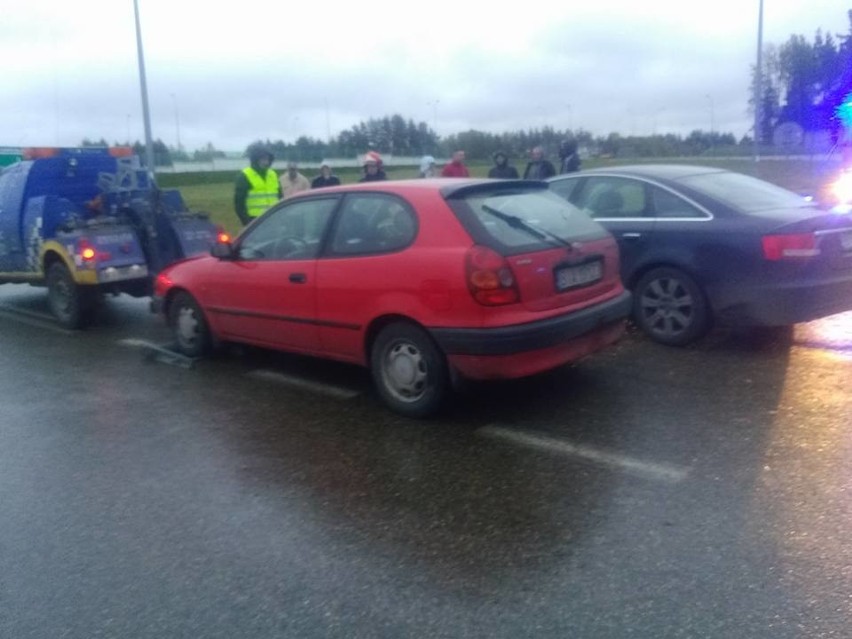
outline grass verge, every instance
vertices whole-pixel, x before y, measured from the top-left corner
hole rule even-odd
[[[820,160],[768,158],[756,163],[751,159],[680,158],[660,160],[590,160],[584,163],[585,169],[630,164],[674,163],[716,167],[751,175],[799,193],[815,194],[821,190],[837,168]],[[190,209],[208,212],[214,222],[221,225],[233,235],[242,229],[233,208],[233,181],[236,174],[225,172],[200,174],[166,174],[158,178],[162,186],[169,188],[179,188]],[[407,179],[417,177],[417,169],[413,167],[388,168],[388,179]],[[336,173],[344,184],[356,182],[361,176],[359,169],[342,169]],[[486,177],[491,165],[482,163],[470,165],[471,174],[476,177]],[[518,162],[517,167],[522,171],[524,164]],[[311,179],[315,176],[311,172],[307,177]]]

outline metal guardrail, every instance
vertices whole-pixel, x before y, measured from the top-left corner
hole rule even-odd
[[[239,171],[247,165],[248,160],[244,158],[217,158],[207,162],[174,162],[172,166],[157,166],[157,173],[213,172],[224,171]],[[386,167],[419,167],[421,158],[416,157],[390,156],[382,155],[383,163]],[[361,158],[327,158],[333,169],[342,168],[357,168],[362,165]],[[315,170],[319,172],[320,162],[298,162],[299,169]],[[286,160],[277,159],[273,166],[279,173],[286,169]],[[447,159],[436,158],[436,164],[440,166],[450,160]]]

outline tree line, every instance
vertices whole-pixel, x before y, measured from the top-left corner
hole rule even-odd
[[[177,161],[186,161],[209,162],[214,159],[226,157],[226,153],[215,148],[213,144],[209,143],[200,149],[195,150],[191,154],[185,151],[171,148],[159,138],[153,141],[154,160],[156,166],[170,166]],[[85,138],[81,142],[80,147],[93,147],[128,146],[133,148],[133,152],[141,158],[145,159],[145,144],[140,141],[131,142],[127,141],[123,142],[116,141],[111,145],[103,138],[96,140]]]
[[[584,152],[595,155],[653,157],[700,155],[725,147],[735,147],[741,143],[751,145],[750,139],[738,142],[733,134],[695,130],[686,137],[674,134],[625,137],[613,132],[607,136],[596,136],[582,129],[574,130],[545,127],[499,133],[471,130],[440,137],[425,123],[406,122],[399,114],[363,121],[326,142],[303,136],[291,144],[280,140],[257,140],[246,146],[245,155],[256,145],[262,145],[270,149],[279,160],[312,161],[317,162],[326,157],[353,157],[371,150],[390,155],[419,157],[426,154],[447,158],[456,150],[464,150],[468,159],[475,161],[490,160],[494,153],[502,151],[515,158],[525,158],[532,147],[541,145],[553,155],[563,140],[572,138]]]
[[[759,123],[759,140],[764,143],[770,143],[775,127],[786,122],[794,122],[807,131],[830,131],[836,141],[846,125],[840,115],[841,105],[852,99],[852,8],[847,12],[848,30],[845,34],[834,34],[817,30],[812,41],[801,35],[791,35],[787,41],[779,46],[769,44],[765,47],[762,67]],[[754,109],[754,98],[749,103]]]

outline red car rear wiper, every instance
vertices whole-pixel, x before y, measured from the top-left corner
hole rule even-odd
[[[560,244],[568,247],[572,244],[552,232],[542,228],[534,226],[520,217],[502,212],[486,204],[481,204],[482,210],[507,223],[510,227],[524,231],[540,240],[545,240],[549,239],[554,240]]]

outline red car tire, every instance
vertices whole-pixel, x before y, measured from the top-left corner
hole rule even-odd
[[[433,415],[442,407],[449,393],[449,375],[445,356],[427,333],[421,327],[402,322],[395,322],[383,328],[374,341],[371,351],[371,373],[377,390],[383,401],[394,411],[408,417],[421,418]]]

